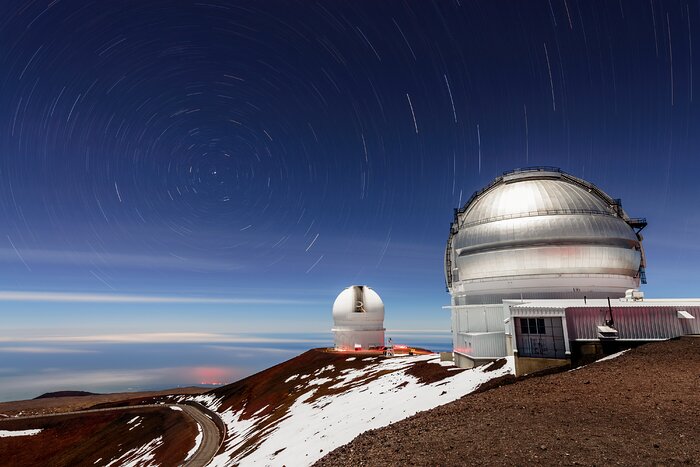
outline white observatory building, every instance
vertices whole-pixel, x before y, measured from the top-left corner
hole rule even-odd
[[[384,325],[384,305],[378,294],[372,288],[362,285],[354,285],[343,290],[337,297],[333,305],[332,312],[334,324],[333,330],[335,341],[335,349],[344,351],[353,350],[364,350],[384,345],[385,332]]]
[[[634,343],[700,333],[700,300],[648,300],[637,288],[646,282],[641,230],[648,224],[644,218],[631,218],[622,208],[621,203],[590,183],[551,167],[537,167],[506,172],[480,191],[475,192],[462,208],[456,209],[445,252],[445,278],[451,301],[454,359],[459,367],[469,367],[513,355],[517,375],[568,364],[582,355],[602,352]]]

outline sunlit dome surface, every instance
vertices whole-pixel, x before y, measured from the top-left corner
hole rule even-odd
[[[333,305],[332,312],[335,329],[374,329],[382,327],[384,319],[384,305],[378,294],[368,286],[358,285],[345,288],[337,297]]]
[[[503,298],[549,298],[587,296],[623,296],[626,289],[638,286],[642,263],[641,240],[634,228],[646,225],[643,220],[629,218],[619,202],[591,184],[553,168],[514,170],[498,178],[482,191],[476,193],[457,213],[451,230],[446,253],[446,277],[449,290],[464,303],[491,303]]]
[[[384,305],[378,294],[369,287],[361,285],[353,285],[343,290],[337,297],[332,307],[333,325],[333,330],[336,350],[344,351],[355,350],[365,350],[379,347],[384,345]]]

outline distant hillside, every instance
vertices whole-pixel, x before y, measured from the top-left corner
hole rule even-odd
[[[688,338],[648,344],[629,351],[614,359],[597,362],[576,370],[524,380],[467,397],[396,423],[391,427],[368,431],[322,459],[316,466],[457,465],[657,465],[700,465],[700,338]]]
[[[41,399],[51,398],[66,397],[80,397],[85,396],[100,395],[96,393],[87,392],[83,391],[58,391],[56,392],[52,392],[46,393],[34,398],[34,400]]]
[[[198,426],[180,411],[156,407],[116,411],[40,417],[25,419],[4,419],[0,425],[0,466],[50,466],[54,467],[152,465],[172,466],[181,465],[194,444]],[[12,437],[11,434],[27,430],[36,434]]]
[[[49,398],[8,403],[4,406],[5,414],[20,415],[39,414],[34,418],[6,418],[0,427],[0,465],[157,465],[179,465],[200,445],[220,446],[216,456],[208,465],[276,465],[296,466],[311,465],[327,453],[349,442],[365,431],[394,424],[419,412],[452,402],[481,387],[489,387],[502,380],[512,381],[512,361],[503,359],[486,366],[470,370],[455,368],[451,362],[440,362],[438,354],[389,357],[359,352],[339,353],[316,349],[232,384],[202,394],[186,388],[177,393],[149,393]],[[197,423],[182,418],[183,412],[152,405],[181,402],[186,406],[197,402],[216,412],[202,415],[213,419],[224,436],[221,445],[217,436],[205,435]],[[127,410],[44,416],[48,413],[64,413],[69,410],[110,408],[128,406]],[[39,430],[36,435],[21,430]]]
[[[219,414],[227,426],[227,436],[218,454],[210,465],[310,465],[329,451],[350,441],[364,431],[389,425],[423,410],[427,410],[455,400],[475,390],[483,383],[512,373],[512,366],[504,360],[478,369],[466,370],[455,368],[451,362],[441,362],[436,354],[387,358],[374,355],[331,352],[315,349],[240,381],[194,397],[176,397],[178,401],[198,401]]]

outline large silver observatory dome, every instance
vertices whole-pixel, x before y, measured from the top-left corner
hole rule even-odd
[[[644,282],[644,260],[639,231],[646,225],[645,219],[631,219],[622,208],[620,200],[614,199],[592,184],[553,168],[540,167],[507,172],[482,190],[474,193],[461,209],[456,210],[447,245],[445,260],[446,283],[456,305],[498,303],[503,299],[535,298],[622,297],[627,289],[639,287],[640,279]]]

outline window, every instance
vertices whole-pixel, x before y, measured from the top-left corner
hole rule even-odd
[[[546,334],[545,322],[545,318],[520,318],[521,328],[521,334]]]
[[[552,318],[514,318],[521,323],[515,325],[516,335],[516,343],[519,354],[524,357],[551,358],[565,358],[565,344],[561,317],[556,317]]]

